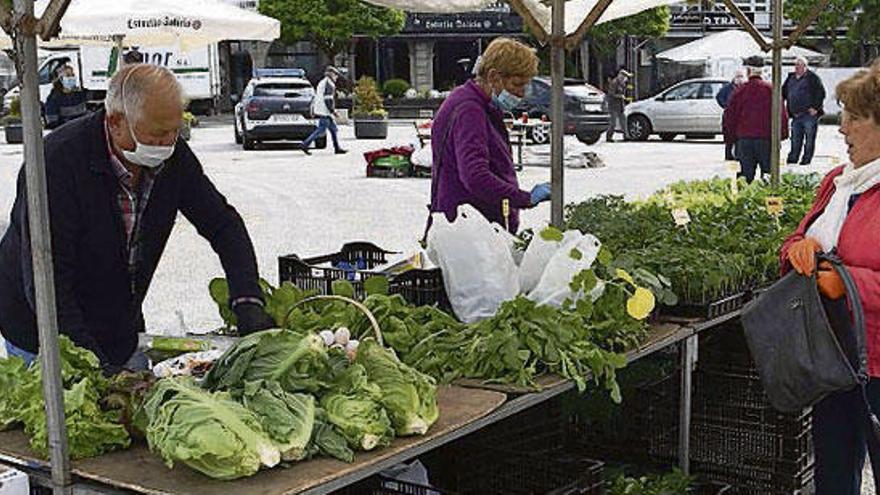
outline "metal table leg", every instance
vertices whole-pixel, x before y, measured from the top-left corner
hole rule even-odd
[[[679,429],[679,466],[685,474],[690,474],[690,435],[692,399],[692,376],[698,355],[698,335],[687,338],[682,344],[681,361],[682,368],[681,383]]]

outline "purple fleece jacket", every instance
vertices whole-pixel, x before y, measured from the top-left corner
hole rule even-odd
[[[518,230],[519,209],[530,207],[530,193],[519,188],[506,129],[501,112],[472,79],[464,84],[454,89],[439,109],[432,126],[432,140],[433,162],[431,212],[444,212],[449,220],[453,222],[458,205],[470,204],[482,213],[489,221],[504,225],[502,210],[502,199],[510,199],[509,230],[514,233]]]

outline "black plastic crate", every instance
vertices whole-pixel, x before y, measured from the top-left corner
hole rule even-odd
[[[751,300],[752,294],[751,290],[745,289],[701,304],[693,303],[682,303],[672,307],[662,306],[660,309],[661,315],[666,316],[689,318],[697,318],[709,320],[720,317],[741,309],[745,304]]]
[[[578,454],[564,451],[546,452],[538,454],[524,451],[483,448],[477,456],[469,457],[467,464],[463,463],[458,475],[457,492],[464,495],[601,495],[603,488],[603,463]]]
[[[530,408],[464,437],[453,445],[457,458],[465,459],[486,448],[537,453],[542,452],[557,451],[565,444],[566,420],[562,398],[558,397]]]
[[[733,488],[728,493],[732,495],[808,495],[814,493],[813,466],[798,472],[787,472],[769,471],[763,468],[749,465],[741,466],[726,466],[708,463],[693,462],[691,466],[692,472],[697,473],[701,478],[734,483]]]
[[[665,376],[648,381],[623,390],[623,403],[614,407],[610,417],[598,419],[588,414],[575,414],[570,417],[566,439],[571,446],[588,455],[619,462],[641,462],[658,463],[673,461],[677,458],[678,446],[680,383],[680,370],[675,368]]]
[[[332,293],[332,283],[339,280],[347,280],[353,285],[356,297],[364,297],[364,281],[375,276],[386,276],[372,270],[388,262],[388,256],[399,253],[388,251],[368,242],[354,242],[345,244],[339,252],[307,258],[301,258],[295,254],[279,256],[279,282],[290,281],[303,290],[316,290],[323,295]],[[441,269],[413,269],[398,275],[389,277],[389,293],[399,294],[410,303],[417,306],[428,305],[437,305],[440,309],[447,310],[451,309],[445,290]],[[349,264],[352,268],[338,268],[339,263]]]

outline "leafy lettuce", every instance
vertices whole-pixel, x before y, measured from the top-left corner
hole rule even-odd
[[[428,429],[439,417],[436,395],[436,384],[434,379],[399,361],[392,351],[385,349],[372,339],[365,339],[360,345],[355,361],[364,367],[369,382],[376,384],[382,392],[380,403],[387,411],[397,434],[402,436],[426,433]]]
[[[255,474],[262,466],[273,467],[281,461],[281,452],[265,432],[257,415],[236,401],[226,392],[211,393],[198,387],[187,377],[163,379],[158,383],[144,404],[144,411],[148,420],[146,436],[150,449],[160,455],[171,468],[175,462],[181,462],[210,477],[223,480],[228,480]]]
[[[338,376],[333,388],[334,391],[323,396],[320,401],[321,406],[325,411],[329,421],[339,429],[350,446],[358,450],[368,451],[380,446],[387,446],[395,435],[389,418],[381,403],[382,390],[376,385],[368,382],[365,368],[359,364],[353,364]]]
[[[314,397],[307,394],[293,394],[285,392],[277,382],[267,381],[245,383],[241,400],[242,404],[257,415],[266,433],[280,451],[283,461],[298,461],[304,459],[308,453],[307,449],[314,430],[316,406]]]

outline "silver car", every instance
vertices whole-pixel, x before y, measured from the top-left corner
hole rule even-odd
[[[728,81],[716,78],[690,79],[676,84],[653,97],[638,101],[628,105],[625,110],[629,139],[640,141],[644,141],[654,134],[666,141],[672,140],[679,134],[683,134],[687,137],[713,137],[722,133],[722,116],[723,110],[715,100],[715,96]]]

